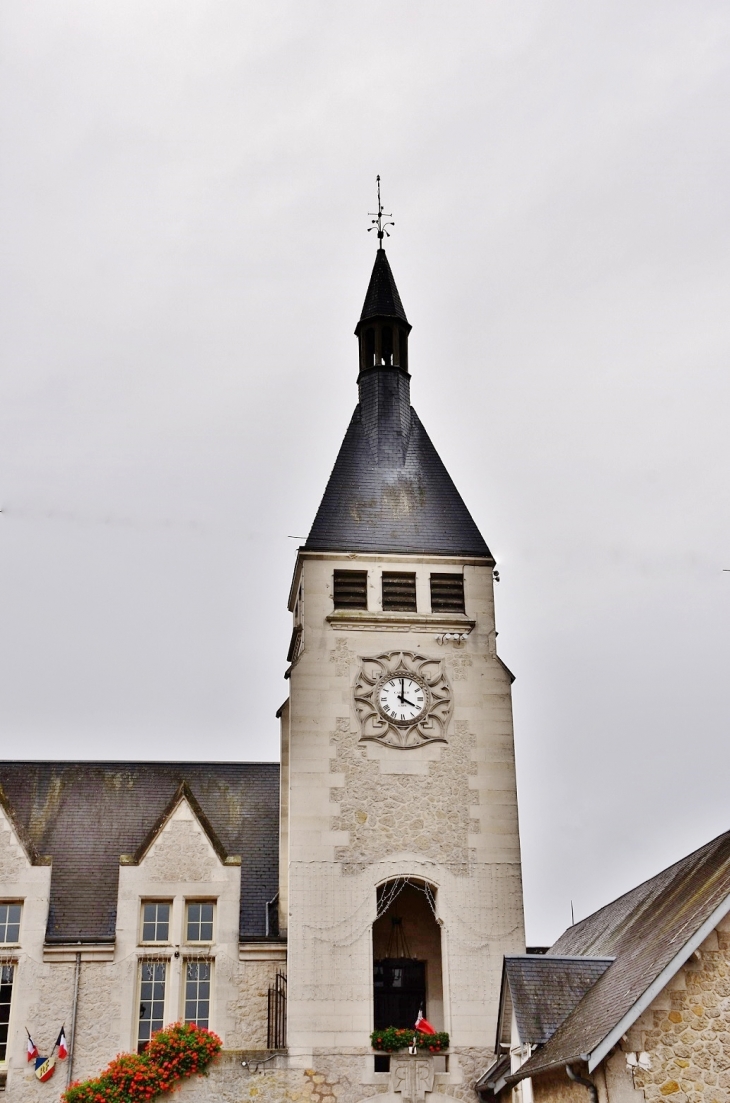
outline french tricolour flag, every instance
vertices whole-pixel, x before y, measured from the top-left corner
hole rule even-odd
[[[415,1030],[427,1034],[436,1034],[435,1028],[431,1025],[429,1021],[424,1018],[420,1009],[418,1015],[415,1025]]]
[[[68,1053],[67,1043],[65,1033],[65,1026],[62,1026],[56,1042],[56,1046],[58,1049],[58,1059],[67,1059]]]
[[[27,1061],[29,1062],[35,1059],[38,1055],[38,1050],[26,1027],[26,1032],[28,1036],[27,1047]]]

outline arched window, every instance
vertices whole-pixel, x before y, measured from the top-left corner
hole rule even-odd
[[[386,883],[378,888],[378,917],[373,925],[373,965],[374,1029],[384,1029],[390,1026],[405,1028],[414,1027],[419,1011],[439,1030],[443,1030],[444,1014],[441,944],[441,929],[435,917],[435,888],[423,881],[403,878]]]

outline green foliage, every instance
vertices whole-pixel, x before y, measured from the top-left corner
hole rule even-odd
[[[205,1071],[221,1048],[221,1041],[215,1034],[194,1024],[177,1023],[154,1034],[144,1054],[119,1054],[99,1077],[71,1084],[62,1097],[62,1103],[145,1103],[161,1093],[171,1091],[181,1079]]]
[[[429,1034],[411,1029],[389,1027],[384,1029],[373,1031],[371,1035],[371,1044],[374,1050],[392,1052],[409,1047],[415,1042],[416,1048],[434,1053],[442,1052],[449,1047],[449,1034],[445,1032],[440,1032]]]

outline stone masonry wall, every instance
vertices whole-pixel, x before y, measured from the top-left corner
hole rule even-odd
[[[76,1040],[73,1072],[74,1080],[97,1075],[114,1055],[123,1048],[121,1025],[122,1014],[120,993],[135,986],[135,960],[130,959],[120,963],[83,963],[80,972],[75,1036]]]
[[[570,1081],[564,1071],[560,1069],[543,1075],[533,1080],[533,1093],[534,1103],[589,1103],[589,1097],[585,1088],[580,1085]],[[585,1076],[585,1068],[582,1072]]]
[[[726,1103],[730,1098],[730,927],[725,920],[635,1024],[623,1045],[624,1050],[648,1053],[651,1064],[649,1071],[638,1067],[633,1074],[635,1087],[643,1089],[647,1103],[657,1103],[665,1099],[672,1103]]]
[[[336,848],[336,856],[346,873],[359,872],[371,863],[408,848],[458,874],[468,873],[471,855],[468,845],[468,833],[479,827],[472,807],[479,803],[479,793],[469,787],[469,778],[476,775],[477,767],[471,756],[476,741],[465,722],[457,722],[450,731],[448,743],[441,745],[441,761],[430,762],[427,775],[390,775],[386,786],[377,761],[368,758],[367,744],[358,741],[352,732],[349,717],[337,720],[337,730],[331,734],[336,756],[331,762],[331,772],[344,775],[344,786],[331,788],[331,799],[339,805],[339,812],[332,820],[332,831],[349,831],[349,845]]]
[[[276,1068],[276,1063],[286,1063],[286,1057],[278,1057],[267,1064],[259,1064],[270,1054],[246,1052],[221,1054],[207,1077],[186,1081],[177,1094],[180,1103],[302,1103],[357,1103],[385,1095],[400,1101],[400,1095],[391,1096],[391,1083],[388,1074],[372,1074],[373,1060],[371,1051],[363,1052],[314,1054],[312,1068]],[[450,1058],[457,1075],[437,1074],[432,1096],[474,1103],[474,1083],[494,1057],[488,1050],[461,1050]],[[249,1068],[242,1067],[242,1060],[249,1061]],[[425,1099],[425,1103],[432,1097],[430,1092]]]
[[[35,961],[28,957],[20,957],[17,973],[29,998],[18,1010],[31,1030],[33,1038],[42,1056],[49,1056],[61,1026],[67,1021],[69,1008],[72,1003],[74,980],[74,965],[53,965]],[[25,1032],[18,1034],[13,1055],[16,1059],[15,1066],[9,1069],[7,1094],[11,1103],[45,1103],[49,1097],[49,1084],[41,1084],[34,1074],[34,1065],[25,1060]],[[62,1064],[51,1083],[51,1098],[56,1099],[65,1086],[65,1068]],[[54,1090],[58,1084],[59,1092]]]
[[[244,963],[230,963],[229,984],[230,996],[226,1008],[229,1025],[226,1035],[226,1047],[230,1049],[264,1049],[267,1043],[268,1003],[268,988],[274,985],[276,973],[282,969],[278,962]]]

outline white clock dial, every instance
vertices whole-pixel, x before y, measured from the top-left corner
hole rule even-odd
[[[396,723],[406,723],[415,721],[425,710],[427,702],[425,689],[419,682],[412,678],[405,676],[394,676],[381,685],[378,695],[378,703],[381,710],[386,717]]]

